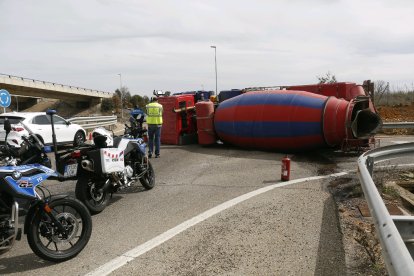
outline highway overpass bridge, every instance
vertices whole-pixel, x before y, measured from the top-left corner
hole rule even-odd
[[[100,103],[105,98],[112,98],[113,94],[114,93],[95,90],[60,84],[32,79],[9,75],[4,74],[0,74],[0,89],[6,89],[12,96],[16,96],[20,98],[19,102],[30,99],[37,99],[41,98],[56,99],[68,101],[87,103],[92,106]]]

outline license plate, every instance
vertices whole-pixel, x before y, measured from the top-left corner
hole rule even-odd
[[[74,164],[70,164],[65,166],[64,175],[64,177],[69,177],[76,176],[77,174],[77,170],[78,164],[76,163]]]

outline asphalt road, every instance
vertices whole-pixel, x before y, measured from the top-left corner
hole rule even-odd
[[[190,145],[186,146],[162,146],[160,159],[151,159],[156,175],[156,187],[148,192],[140,186],[132,187],[122,193],[114,194],[110,204],[101,214],[93,216],[93,232],[89,244],[77,257],[64,263],[56,264],[44,261],[31,252],[24,235],[10,252],[0,256],[0,275],[84,275],[88,273],[102,274],[98,269],[109,262],[127,258],[128,263],[113,272],[114,275],[312,275],[343,275],[345,271],[345,259],[335,203],[326,188],[331,178],[308,180],[279,187],[282,154],[247,150],[223,146],[205,147]],[[291,155],[292,161],[291,179],[299,179],[317,175],[326,175],[356,168],[357,155],[326,150],[316,152]],[[149,251],[132,257],[127,252],[162,235],[167,231],[219,205],[238,197],[265,187],[274,187],[268,191],[249,198],[226,208],[189,228],[175,234]],[[49,183],[49,187],[53,193],[74,193],[75,182],[70,181],[63,183]]]

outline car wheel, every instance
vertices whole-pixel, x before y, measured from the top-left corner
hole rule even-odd
[[[74,143],[73,143],[75,147],[77,147],[84,143],[85,141],[85,135],[82,131],[78,131],[78,133],[77,131],[74,137]]]

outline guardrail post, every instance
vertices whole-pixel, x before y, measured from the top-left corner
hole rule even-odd
[[[369,173],[372,179],[373,175],[374,161],[374,158],[369,156],[368,155],[366,162],[366,166]]]

